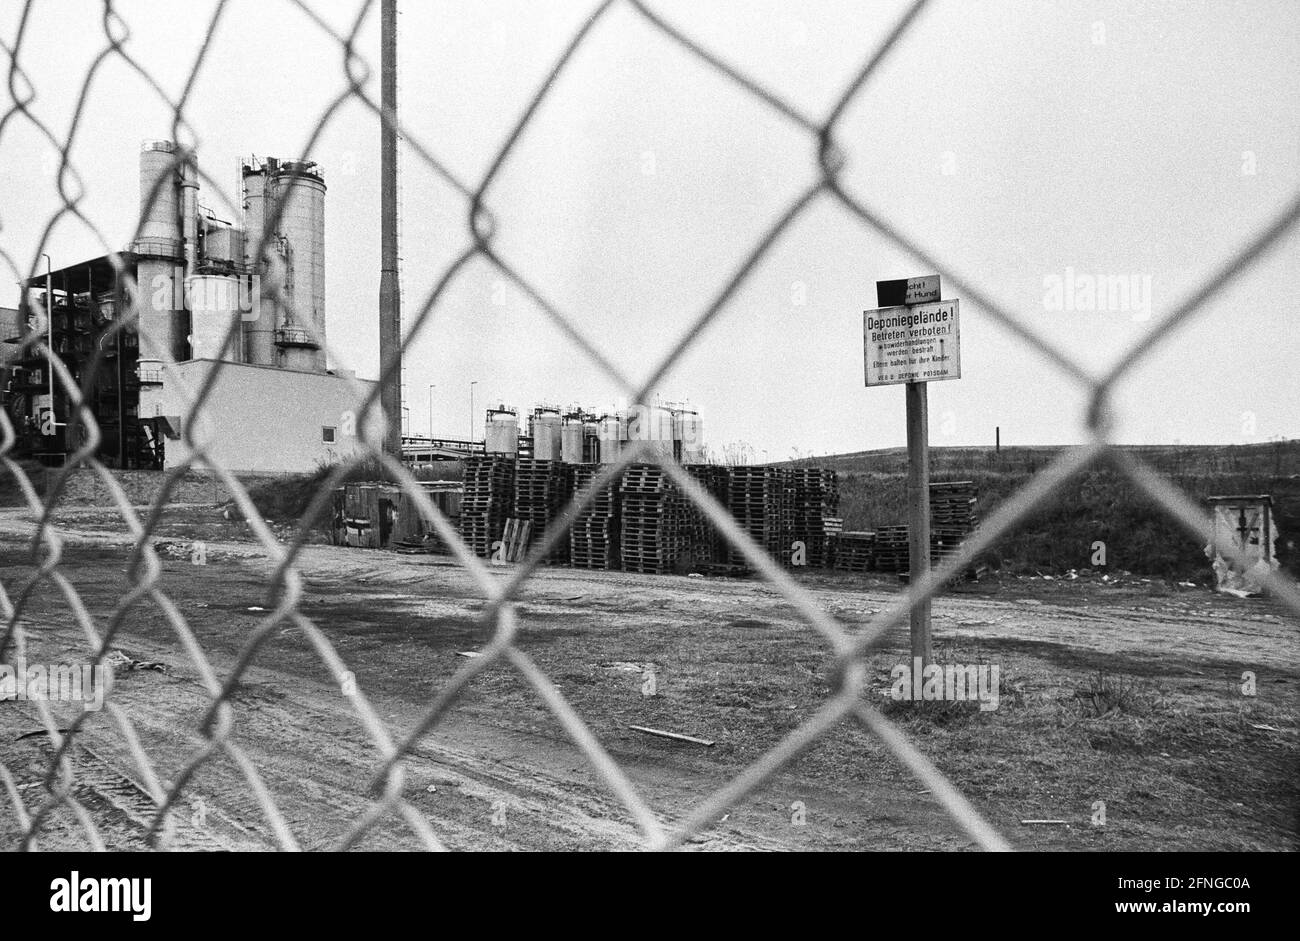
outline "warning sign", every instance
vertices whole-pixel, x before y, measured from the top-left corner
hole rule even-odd
[[[865,373],[867,386],[913,382],[923,382],[960,378],[959,300],[943,300],[938,302],[864,310]]]

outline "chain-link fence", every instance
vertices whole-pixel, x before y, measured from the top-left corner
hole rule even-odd
[[[1300,197],[1293,200],[1104,372],[1096,375],[960,274],[841,182],[844,158],[835,135],[847,107],[866,92],[885,59],[897,54],[927,2],[912,3],[875,50],[871,50],[826,115],[812,115],[727,62],[640,1],[604,0],[583,21],[478,180],[460,180],[431,147],[397,123],[409,151],[464,198],[466,246],[419,303],[402,345],[406,348],[425,330],[454,280],[474,261],[486,262],[523,293],[631,403],[639,404],[728,305],[786,230],[818,204],[832,205],[891,242],[1053,364],[1091,396],[1086,445],[1068,449],[993,513],[961,548],[853,635],[755,542],[679,463],[637,443],[573,498],[573,510],[584,507],[631,462],[654,461],[834,651],[830,695],[814,715],[677,822],[667,828],[545,672],[516,644],[521,617],[516,604],[522,588],[567,532],[553,526],[504,579],[493,578],[406,467],[374,446],[380,386],[357,387],[360,450],[331,471],[293,538],[282,543],[259,514],[239,478],[215,460],[188,420],[181,433],[188,457],[170,470],[148,513],[138,515],[111,471],[96,458],[103,436],[84,399],[98,356],[78,382],[40,333],[30,333],[6,359],[37,353],[47,359],[58,386],[73,404],[68,426],[81,429],[81,446],[41,492],[14,456],[16,431],[3,412],[0,455],[35,518],[29,567],[5,569],[0,591],[4,625],[0,648],[22,657],[34,627],[24,624],[24,612],[37,588],[53,585],[85,637],[90,663],[101,666],[124,627],[147,605],[162,612],[200,677],[210,701],[196,726],[204,741],[183,766],[164,775],[147,753],[127,711],[108,693],[105,713],[122,735],[153,803],[147,840],[163,845],[185,789],[207,762],[224,755],[237,765],[279,846],[291,850],[301,845],[255,765],[235,739],[240,714],[234,696],[260,649],[283,627],[295,627],[349,696],[357,718],[382,759],[374,771],[370,806],[337,845],[353,847],[386,815],[398,815],[428,849],[443,848],[443,838],[404,794],[404,760],[455,706],[475,677],[495,666],[510,665],[530,684],[653,848],[675,848],[700,833],[844,719],[868,729],[934,795],[961,830],[986,850],[1010,846],[901,731],[864,699],[865,657],[918,604],[942,592],[947,583],[1082,470],[1108,459],[1195,539],[1216,542],[1207,514],[1139,458],[1109,446],[1111,389],[1172,336],[1288,232],[1300,216]],[[806,135],[815,157],[816,178],[770,225],[642,383],[633,382],[498,249],[492,205],[493,186],[570,61],[616,6],[627,6],[671,42]],[[418,724],[399,734],[386,725],[336,649],[300,605],[305,587],[297,565],[310,529],[351,467],[375,459],[397,481],[481,591],[492,640],[434,695]],[[160,587],[161,562],[153,538],[171,491],[191,468],[219,477],[275,566],[268,585],[272,602],[229,669],[218,672],[179,608]],[[17,165],[23,158],[4,145],[16,125],[25,121],[60,154],[56,183],[61,206],[48,223],[30,262],[0,235],[0,256],[17,281],[33,278],[50,233],[60,222],[75,221],[107,244],[81,207],[90,180],[70,158],[91,86],[108,63],[123,65],[148,83],[173,112],[174,168],[189,165],[198,146],[185,114],[191,91],[210,63],[209,46],[228,5],[218,1],[180,98],[170,99],[131,50],[130,30],[109,1],[102,8],[103,48],[88,71],[67,136],[60,136],[29,108],[36,91],[24,41],[41,6],[26,2],[13,32],[0,40],[7,59],[8,108],[0,119],[0,155]],[[130,587],[106,618],[92,618],[78,592],[55,515],[72,468],[91,467],[109,493],[133,542],[127,574]],[[61,808],[75,815],[91,848],[105,846],[88,809],[78,800],[73,744],[96,713],[84,709],[64,726],[45,701],[35,701],[53,752],[39,789],[20,789],[10,768],[0,760],[8,813],[16,816],[22,849],[36,847],[52,813]],[[349,32],[336,31],[303,1],[301,12],[337,43],[344,86],[317,121],[302,153],[308,156],[345,103],[361,103],[384,122],[394,122],[364,90],[371,68],[356,49],[358,32],[379,10],[365,2]],[[183,391],[186,415],[201,415],[221,369],[213,369],[196,388],[186,388],[170,351],[142,331],[140,346],[163,364],[164,381]],[[111,334],[139,328],[143,295],[132,286],[133,304],[111,327]],[[1300,614],[1300,590],[1276,573],[1268,588]],[[114,255],[117,273],[131,284],[131,271]],[[383,362],[381,382],[397,369],[396,361]],[[1217,550],[1235,561],[1237,550],[1224,543]]]

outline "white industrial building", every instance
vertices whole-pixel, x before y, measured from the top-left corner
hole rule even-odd
[[[230,225],[190,206],[198,198],[191,163],[174,174],[171,142],[149,142],[141,149],[141,204],[156,186],[169,197],[154,200],[134,248],[138,257],[145,246],[157,244],[162,249],[151,266],[174,264],[175,219],[181,219],[190,328],[183,341],[178,334],[179,312],[161,312],[149,305],[154,320],[141,326],[154,337],[171,335],[173,351],[188,354],[175,368],[185,388],[197,390],[221,360],[215,383],[198,415],[187,415],[184,396],[165,379],[140,398],[140,416],[178,416],[183,427],[189,421],[195,441],[205,441],[209,458],[232,471],[303,472],[347,456],[358,448],[355,413],[360,398],[374,383],[357,384],[326,370],[325,329],[324,177],[316,163],[249,158],[241,166],[243,226]],[[190,451],[178,436],[166,444],[166,468],[187,460]],[[189,250],[193,217],[202,233],[197,257]],[[165,280],[167,273],[137,264],[143,290],[147,274]],[[151,365],[141,350],[141,371]],[[262,258],[254,257],[260,237]],[[181,202],[178,215],[171,199]]]
[[[308,471],[358,450],[354,412],[374,386],[327,370],[325,335],[324,175],[315,162],[249,158],[240,162],[241,220],[225,220],[201,204],[196,157],[181,153],[171,141],[145,141],[140,154],[141,226],[128,251],[74,264],[23,283],[27,310],[50,312],[45,328],[34,315],[1,339],[20,342],[36,329],[51,331],[48,339],[75,377],[91,363],[95,349],[108,350],[111,361],[98,367],[88,401],[102,432],[101,460],[118,467],[175,467],[190,455],[181,435],[190,422],[211,444],[210,457],[232,471],[275,472]],[[63,390],[50,381],[42,361],[33,353],[17,361],[16,378],[7,384],[4,404],[28,452],[49,463],[61,463],[81,442],[67,439],[69,404]],[[197,390],[219,362],[221,367],[198,415],[190,415],[183,389]],[[138,326],[109,334],[114,320],[131,306],[139,311]],[[135,297],[131,295],[126,272],[135,278]],[[162,365],[168,356],[175,363],[170,374]]]
[[[331,374],[257,365],[198,359],[179,363],[175,370],[190,391],[200,388],[212,371],[220,366],[217,380],[200,411],[191,420],[190,432],[211,460],[232,472],[300,472],[343,459],[358,448],[356,409],[359,401],[355,388],[342,377]],[[161,415],[186,415],[185,401],[174,383],[163,382],[157,404]],[[167,443],[167,467],[179,464],[190,455],[184,441],[178,438]],[[368,393],[374,382],[361,383]]]

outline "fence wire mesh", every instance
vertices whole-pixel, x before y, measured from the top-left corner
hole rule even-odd
[[[424,295],[401,343],[405,351],[429,326],[450,285],[475,261],[487,263],[521,291],[629,401],[639,406],[736,295],[786,231],[816,204],[829,203],[903,250],[1059,369],[1090,395],[1086,445],[1067,450],[1000,506],[961,547],[852,636],[673,459],[634,445],[573,498],[572,512],[584,507],[631,462],[655,461],[725,537],[836,653],[830,677],[833,693],[811,717],[681,819],[666,825],[545,672],[518,646],[520,592],[567,530],[552,526],[504,580],[494,578],[404,465],[377,447],[379,388],[399,368],[396,357],[382,363],[380,384],[356,387],[359,450],[335,467],[288,543],[276,538],[238,478],[218,461],[190,421],[183,428],[187,459],[170,470],[147,512],[139,515],[111,471],[96,456],[103,436],[86,401],[88,377],[80,382],[35,332],[5,358],[38,352],[71,402],[70,427],[81,429],[81,445],[42,492],[14,457],[15,428],[0,411],[0,459],[20,487],[34,520],[29,565],[0,577],[1,649],[23,657],[34,625],[23,622],[25,609],[37,588],[52,584],[84,636],[90,664],[102,666],[123,626],[146,606],[156,606],[195,668],[210,701],[195,727],[203,742],[180,768],[160,769],[143,746],[131,717],[107,691],[106,714],[122,737],[153,803],[146,841],[166,849],[181,797],[205,764],[223,755],[236,765],[279,847],[290,851],[302,846],[256,766],[235,739],[240,713],[234,697],[260,650],[281,627],[296,627],[350,699],[357,721],[381,757],[371,782],[372,803],[334,848],[354,847],[381,819],[395,814],[426,849],[444,849],[444,838],[404,795],[404,760],[453,708],[477,675],[500,665],[519,671],[653,849],[675,849],[699,834],[843,720],[860,724],[935,796],[957,828],[986,850],[1009,850],[1009,843],[891,721],[864,700],[864,658],[888,632],[1030,514],[1050,501],[1066,481],[1101,461],[1110,461],[1193,537],[1237,561],[1237,549],[1218,540],[1205,510],[1139,458],[1111,447],[1109,394],[1117,382],[1190,321],[1295,225],[1300,212],[1298,195],[1102,374],[1091,371],[933,253],[841,182],[845,159],[835,134],[847,107],[869,92],[872,77],[900,48],[928,1],[916,0],[868,54],[826,115],[813,115],[732,65],[639,0],[604,0],[589,13],[524,108],[480,180],[464,180],[366,92],[371,65],[356,50],[359,31],[378,11],[373,0],[362,5],[349,31],[334,30],[305,0],[289,0],[338,46],[343,87],[320,115],[301,153],[308,158],[344,104],[359,103],[398,132],[415,158],[463,196],[466,213],[464,249]],[[647,25],[808,137],[816,179],[770,224],[642,383],[634,382],[497,247],[492,187],[572,58],[617,5],[631,8]],[[310,528],[352,466],[377,460],[411,499],[482,593],[491,641],[434,695],[419,721],[406,732],[385,724],[336,648],[301,607],[305,587],[298,565]],[[181,611],[160,587],[161,563],[153,538],[170,494],[191,468],[212,473],[227,488],[274,567],[268,586],[269,606],[229,670],[217,670]],[[144,80],[173,113],[174,168],[190,164],[199,145],[185,112],[228,4],[217,1],[180,97],[171,99],[131,50],[131,27],[107,0],[98,19],[104,45],[86,73],[69,129],[61,136],[30,109],[39,89],[24,62],[26,36],[40,6],[27,0],[12,36],[0,39],[6,59],[9,106],[0,119],[0,155],[17,165],[22,156],[5,150],[6,132],[25,121],[58,153],[56,187],[61,206],[48,221],[30,264],[0,240],[0,258],[17,281],[30,280],[55,226],[72,219],[113,251],[81,207],[91,181],[70,157],[94,82],[110,63],[123,65]],[[64,539],[54,518],[73,467],[90,467],[106,489],[133,543],[126,574],[129,587],[106,618],[92,618],[64,561]],[[33,701],[53,751],[38,791],[23,791],[1,757],[0,774],[20,837],[15,848],[36,849],[51,815],[62,808],[76,817],[89,848],[104,849],[105,840],[78,796],[73,744],[97,714],[84,709],[64,726],[45,701]],[[140,345],[162,363],[166,381],[182,391],[187,415],[201,414],[221,371],[218,365],[197,388],[187,388],[170,350],[142,331]],[[117,274],[130,285],[131,307],[112,325],[112,333],[139,328],[143,298],[121,256],[111,255]],[[1267,587],[1299,615],[1300,591],[1284,574],[1273,574]],[[268,300],[291,309],[293,299],[273,293]],[[216,193],[222,186],[194,169]]]

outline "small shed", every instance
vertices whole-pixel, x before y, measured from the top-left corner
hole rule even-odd
[[[1253,594],[1259,591],[1266,576],[1278,567],[1276,548],[1277,533],[1273,516],[1271,494],[1214,496],[1208,498],[1213,520],[1214,542],[1205,549],[1212,562],[1219,590],[1235,594]],[[1234,560],[1222,556],[1216,547],[1224,544],[1233,547],[1241,558]]]

